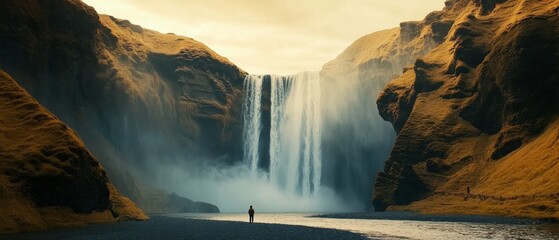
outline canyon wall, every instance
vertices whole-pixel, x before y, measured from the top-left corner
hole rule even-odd
[[[376,210],[395,209],[419,210],[425,212],[444,213],[493,214],[543,218],[559,218],[559,212],[557,208],[559,159],[558,144],[559,122],[557,118],[559,107],[559,3],[555,1],[503,0],[499,1],[479,0],[455,0],[446,2],[442,15],[453,15],[454,21],[446,38],[429,53],[419,58],[400,76],[389,83],[377,100],[381,116],[392,123],[398,136],[383,171],[376,176],[373,203]]]
[[[147,197],[142,185],[157,185],[157,165],[227,164],[240,157],[240,104],[242,82],[245,73],[204,45],[190,38],[169,34],[158,33],[110,16],[98,15],[94,9],[77,0],[51,1],[23,0],[1,2],[0,15],[0,67],[11,75],[42,104],[77,132],[92,152],[106,168],[109,175],[117,187],[133,200],[140,203]]]
[[[421,21],[403,22],[399,27],[373,33],[360,38],[347,48],[335,59],[325,64],[320,72],[321,80],[323,139],[322,148],[323,176],[332,176],[322,180],[323,184],[332,188],[346,196],[356,196],[364,206],[370,206],[370,197],[373,191],[371,185],[375,174],[383,169],[384,163],[389,154],[395,139],[394,131],[390,124],[382,119],[377,109],[375,100],[385,86],[394,76],[402,74],[404,68],[413,63],[417,57],[422,56],[442,42],[452,24],[453,15],[441,11],[437,11],[428,15]]]
[[[11,78],[0,69],[0,150],[0,233],[43,230],[57,227],[78,226],[90,223],[112,222],[124,219],[135,219],[140,220],[148,218],[127,198],[121,195],[109,181],[104,169],[88,150],[75,132],[45,109]]]

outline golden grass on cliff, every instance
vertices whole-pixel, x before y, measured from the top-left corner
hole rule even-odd
[[[550,116],[544,131],[524,139],[520,147],[498,159],[491,158],[500,134],[481,133],[457,113],[467,102],[467,97],[442,97],[458,86],[468,89],[468,84],[481,72],[480,67],[474,68],[468,73],[452,75],[445,72],[453,63],[459,66],[460,62],[454,63],[451,57],[459,44],[448,39],[453,33],[461,28],[476,33],[471,44],[489,47],[488,51],[497,44],[504,33],[514,36],[522,35],[522,32],[514,32],[512,27],[532,18],[542,19],[555,17],[559,6],[557,1],[519,1],[499,3],[490,15],[480,14],[478,7],[471,2],[463,1],[457,21],[446,41],[423,58],[425,62],[435,65],[426,71],[426,80],[443,83],[437,90],[423,92],[418,95],[412,112],[399,137],[402,142],[410,143],[413,138],[432,140],[437,135],[437,142],[447,137],[448,156],[440,160],[452,170],[441,173],[433,173],[425,170],[425,162],[417,163],[414,168],[423,179],[434,187],[433,193],[426,198],[412,203],[407,206],[393,206],[388,208],[394,210],[412,210],[427,213],[464,214],[484,214],[547,219],[559,219],[559,119],[555,116]],[[401,91],[412,88],[418,83],[409,81],[415,77],[411,71],[390,83],[388,87]],[[481,22],[482,27],[470,23],[471,18]],[[510,126],[504,123],[501,131],[507,131]],[[546,32],[547,35],[556,36],[558,32]],[[468,186],[472,192],[467,196]],[[458,133],[465,137],[455,137]],[[394,108],[391,112],[399,112]]]
[[[119,217],[114,217],[109,209],[99,213],[95,211],[88,214],[78,214],[65,207],[37,207],[24,190],[24,183],[26,179],[38,176],[46,176],[65,175],[65,169],[73,168],[72,161],[64,160],[59,156],[75,154],[70,149],[75,148],[85,149],[85,145],[74,132],[40,105],[8,75],[0,70],[0,125],[0,233],[45,230],[53,228],[75,226],[81,226],[86,224],[118,221],[122,219],[147,219],[146,215],[133,204],[130,200],[123,196],[109,183],[110,201],[114,204],[113,211],[119,212]],[[97,163],[93,163],[91,171],[96,171],[102,175],[105,170]]]
[[[392,207],[391,210],[412,210],[426,213],[467,214],[496,215],[545,219],[550,218],[559,219],[559,182],[557,178],[559,174],[559,120],[556,120],[545,132],[535,139],[509,155],[497,161],[480,160],[474,161],[455,174],[449,177],[449,181],[438,188],[435,194],[430,197],[407,206]],[[467,198],[466,189],[470,185],[472,193]],[[468,155],[470,151],[464,151],[463,155]],[[469,149],[476,148],[470,145]],[[472,145],[476,142],[469,141]]]

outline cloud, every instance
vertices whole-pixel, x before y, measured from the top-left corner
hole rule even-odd
[[[334,58],[355,40],[363,35],[376,31],[397,26],[401,21],[420,20],[428,13],[443,8],[444,0],[404,0],[394,1],[372,0],[238,0],[207,0],[203,1],[181,0],[154,1],[149,0],[85,0],[86,3],[96,8],[98,12],[129,20],[144,27],[166,33],[170,32],[191,37],[202,42],[250,73],[267,73],[288,74],[308,70],[319,70],[323,64]]]

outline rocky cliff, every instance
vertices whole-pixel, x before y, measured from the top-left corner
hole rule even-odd
[[[347,48],[335,59],[325,64],[320,72],[322,92],[322,122],[324,126],[323,135],[323,175],[328,176],[334,176],[323,180],[324,184],[329,186],[346,196],[356,195],[363,204],[370,207],[370,197],[373,190],[370,185],[374,180],[374,174],[383,169],[383,164],[390,152],[395,136],[392,126],[383,120],[376,109],[376,99],[386,84],[396,75],[401,75],[404,68],[413,63],[417,57],[422,56],[441,43],[448,32],[455,16],[446,12],[438,11],[430,14],[421,21],[403,22],[399,27],[370,34],[359,39]]]
[[[325,64],[321,72],[321,76],[327,81],[332,81],[337,79],[348,80],[353,80],[357,79],[363,82],[381,82],[382,85],[386,84],[394,75],[401,75],[403,68],[414,62],[417,57],[422,56],[441,43],[448,32],[453,22],[454,14],[450,14],[446,12],[438,11],[431,13],[421,21],[402,22],[399,27],[372,33],[362,37],[354,42],[333,60]]]
[[[543,218],[559,218],[559,178],[559,122],[558,117],[559,103],[559,1],[503,0],[499,1],[481,0],[454,0],[447,2],[442,14],[452,16],[453,21],[448,34],[437,47],[419,59],[399,77],[389,83],[377,100],[381,116],[392,123],[398,135],[384,170],[376,176],[373,203],[376,210],[395,209],[408,209],[439,213],[495,214]]]
[[[0,233],[41,230],[67,226],[78,226],[89,223],[112,222],[122,219],[146,219],[145,214],[127,198],[122,196],[109,181],[105,171],[99,163],[86,148],[84,144],[72,130],[38,103],[6,73],[0,70],[0,142]]]
[[[110,16],[98,15],[94,9],[77,0],[50,1],[28,0],[11,0],[0,3],[0,67],[10,74],[41,103],[79,133],[87,145],[103,164],[114,183],[130,198],[140,203],[148,196],[142,193],[142,185],[154,182],[157,171],[154,165],[184,165],[188,162],[195,166],[197,161],[227,163],[241,155],[238,139],[241,133],[239,125],[240,88],[245,73],[203,44],[186,37],[159,33]]]

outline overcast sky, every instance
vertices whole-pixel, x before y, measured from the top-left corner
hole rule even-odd
[[[428,13],[435,10],[441,10],[444,5],[444,0],[268,0],[112,0],[83,0],[88,4],[94,7],[99,13],[112,15],[118,18],[127,19],[144,27],[166,33],[171,32],[180,35],[191,37],[205,44],[249,73],[260,74],[266,73],[289,74],[307,70],[318,70],[327,62],[333,59],[355,40],[364,35],[379,30],[396,27],[401,21],[420,20]]]

